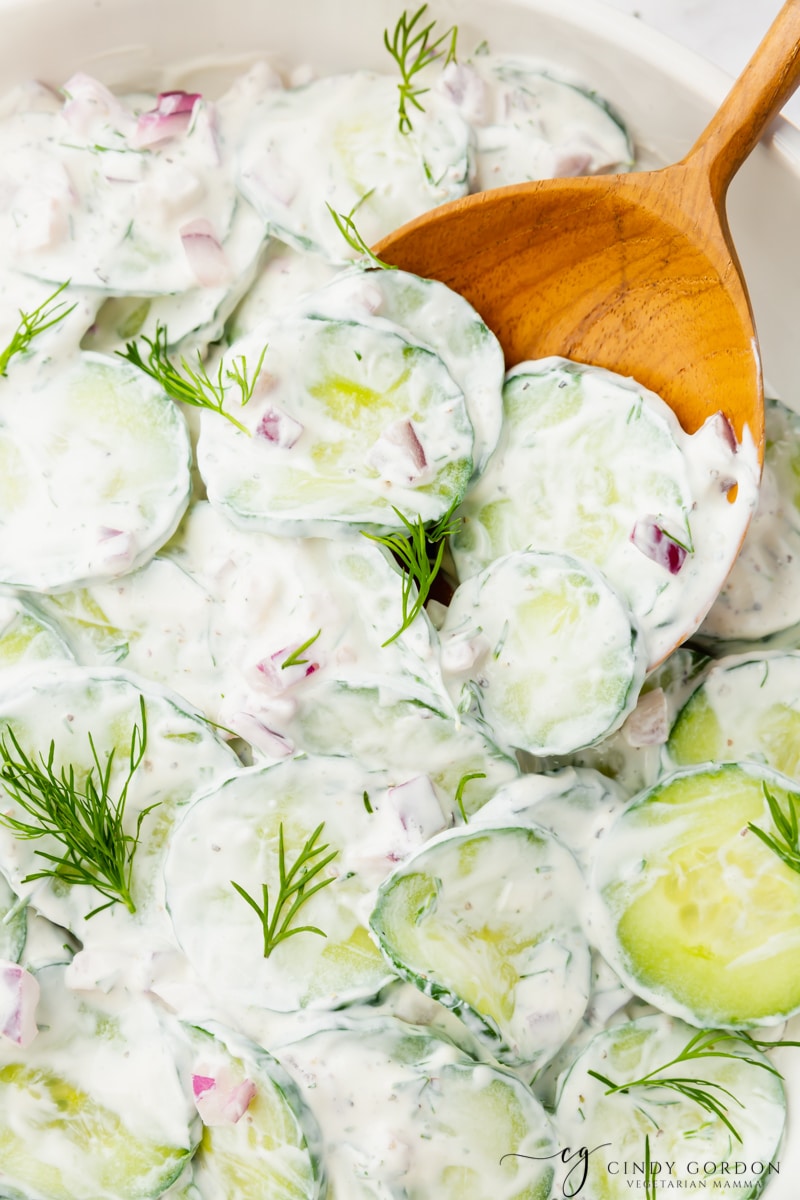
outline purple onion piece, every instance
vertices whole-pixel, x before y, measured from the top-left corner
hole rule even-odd
[[[648,516],[635,523],[630,539],[639,551],[673,575],[677,575],[683,567],[688,553],[687,549],[666,532],[655,517]]]
[[[195,106],[202,98],[200,94],[177,91],[160,93],[157,98],[157,103],[154,109],[140,115],[137,122],[136,137],[136,144],[141,147],[149,147],[182,135],[186,132],[190,124]]]
[[[277,447],[287,449],[292,447],[298,440],[303,432],[304,426],[284,411],[271,405],[264,413],[256,429],[256,436],[264,439]]]

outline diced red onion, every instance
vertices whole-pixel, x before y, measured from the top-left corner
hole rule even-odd
[[[181,91],[173,91],[158,94],[156,108],[139,116],[134,140],[138,147],[150,147],[185,134],[191,122],[195,106],[202,98],[201,94]]]
[[[258,680],[272,695],[281,695],[318,670],[321,663],[311,660],[284,666],[283,665],[292,654],[299,650],[301,643],[299,642],[276,651],[276,652],[254,664]]]
[[[262,438],[280,448],[288,449],[295,445],[304,430],[304,426],[278,407],[269,406],[262,416],[256,429],[256,436]]]
[[[444,68],[438,86],[461,111],[462,115],[471,125],[485,125],[489,119],[489,98],[488,87],[476,70],[468,64],[451,62]]]
[[[572,151],[567,150],[561,153],[556,159],[554,167],[555,174],[559,177],[575,177],[591,173],[592,156],[589,152],[576,150]]]
[[[429,775],[420,775],[394,787],[390,787],[387,792],[387,801],[396,811],[403,829],[423,841],[426,840],[441,829],[443,824],[443,812]]]
[[[71,129],[79,135],[89,135],[95,120],[105,121],[112,120],[116,124],[132,124],[132,118],[115,95],[100,82],[87,74],[80,72],[73,75],[66,83],[63,88],[66,97],[62,110],[62,116]]]
[[[233,731],[265,754],[276,759],[281,759],[291,756],[295,750],[294,744],[284,735],[268,726],[253,713],[241,710],[232,714],[225,722]]]
[[[17,963],[6,960],[0,960],[0,1035],[21,1047],[27,1047],[34,1039],[38,1031],[36,1020],[36,1009],[40,994],[39,984],[35,977]]]
[[[136,552],[136,541],[131,533],[113,528],[103,526],[98,529],[98,539],[101,557],[104,561],[111,562],[116,560],[121,563],[134,560]]]
[[[672,575],[678,574],[683,566],[688,553],[685,547],[681,545],[664,530],[655,517],[649,516],[636,522],[630,537],[631,542],[647,557],[666,569]]]
[[[469,673],[478,663],[482,661],[489,649],[489,642],[483,634],[478,634],[472,638],[452,637],[441,646],[441,664],[444,671],[448,674],[457,675]]]
[[[669,717],[665,693],[660,687],[641,695],[636,707],[626,720],[623,727],[623,735],[630,746],[639,748],[650,745],[660,745],[667,742],[669,734]]]
[[[411,420],[399,420],[386,427],[367,453],[365,461],[390,483],[412,486],[427,479],[426,471],[428,466],[427,455]]]
[[[719,411],[708,418],[705,424],[711,427],[726,444],[732,453],[736,452],[739,444],[733,427],[729,419],[722,411]]]
[[[235,1124],[241,1119],[258,1091],[253,1081],[246,1079],[238,1083],[233,1083],[224,1069],[217,1078],[201,1075],[192,1075],[192,1086],[195,1105],[205,1126],[217,1126]]]
[[[179,232],[189,265],[199,285],[206,287],[222,286],[230,281],[231,272],[224,250],[209,221],[202,217],[182,225]]]

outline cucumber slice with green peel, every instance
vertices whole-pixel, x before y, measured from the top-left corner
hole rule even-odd
[[[289,319],[264,323],[229,350],[226,363],[244,359],[253,375],[264,345],[268,346],[259,388],[239,417],[251,432],[251,437],[204,411],[198,448],[198,465],[212,503],[221,508],[233,523],[282,535],[338,537],[363,527],[379,531],[405,528],[394,507],[411,523],[436,521],[461,500],[472,471],[473,434],[462,393],[437,355],[397,333],[348,320]]]
[[[536,755],[565,754],[598,741],[619,726],[634,706],[645,674],[647,650],[625,603],[598,570],[586,562],[554,553],[518,552],[501,557],[457,587],[440,630],[442,664],[447,684],[461,711],[475,710],[501,742]]]
[[[714,664],[680,710],[671,729],[666,749],[669,762],[679,767],[708,762],[760,761],[800,782],[800,653],[753,652],[746,655],[723,659]]]
[[[462,810],[467,817],[477,812],[501,786],[520,775],[515,758],[503,752],[479,730],[462,723],[457,727],[453,719],[387,688],[356,688],[334,683],[325,688],[319,685],[299,701],[290,727],[299,749],[311,754],[351,756],[368,768],[385,770],[390,778],[403,782],[408,777],[409,747],[413,747],[414,768],[431,780],[444,812],[457,820]]]
[[[765,403],[765,442],[763,471],[757,508],[734,567],[698,632],[713,646],[734,641],[765,639],[800,623],[800,453],[800,416],[777,401],[768,399]]]
[[[643,685],[636,706],[619,729],[595,745],[565,756],[552,756],[534,759],[528,766],[535,771],[553,771],[568,766],[596,770],[620,786],[629,798],[654,785],[665,772],[665,745],[678,714],[709,669],[710,661],[707,656],[685,646],[677,649],[657,668],[649,673]],[[748,756],[742,753],[730,756],[736,759]],[[715,756],[715,761],[721,761],[723,756]]]
[[[295,758],[270,767],[244,771],[196,800],[174,832],[166,864],[166,899],[176,937],[206,990],[237,1012],[254,1005],[283,1013],[307,1007],[330,1008],[375,995],[393,976],[365,927],[373,890],[399,860],[444,826],[445,819],[431,784],[417,779],[417,787],[388,787],[385,774],[339,758]],[[314,884],[330,880],[317,895],[311,893],[288,928],[308,926],[321,930],[290,935],[265,951],[263,926],[253,908],[237,890],[237,884],[264,909],[263,886],[268,886],[269,916],[285,918],[289,905],[279,903],[281,842],[286,872],[312,848],[311,865],[334,855]]]
[[[305,315],[335,319],[346,312],[362,322],[402,332],[439,356],[464,394],[467,410],[474,433],[474,470],[481,471],[499,439],[503,415],[502,391],[505,368],[502,347],[475,310],[464,298],[441,283],[398,270],[366,270],[354,268],[342,273],[325,286],[300,300],[298,307]]]
[[[123,831],[133,837],[139,815],[151,805],[157,806],[143,818],[133,862],[131,894],[135,912],[129,912],[123,900],[87,919],[87,915],[108,899],[90,884],[68,884],[55,877],[25,882],[26,878],[49,865],[37,851],[63,856],[66,849],[52,836],[19,839],[6,825],[0,825],[0,863],[17,895],[33,897],[37,908],[53,922],[78,934],[86,949],[104,946],[117,970],[153,944],[175,945],[163,908],[162,865],[168,839],[179,811],[196,791],[234,772],[241,763],[215,732],[176,695],[118,670],[90,670],[68,665],[43,670],[0,696],[0,727],[5,734],[8,753],[16,762],[17,752],[7,738],[12,731],[25,755],[35,761],[48,756],[52,743],[54,772],[73,767],[78,788],[83,787],[90,769],[97,784],[98,772],[92,753],[90,735],[104,769],[112,749],[114,756],[108,791],[115,803],[130,769],[133,729],[142,729],[141,700],[144,704],[147,733],[144,758],[132,776],[124,808]],[[3,811],[33,826],[37,822],[6,792]],[[82,960],[91,971],[91,954]]]
[[[153,144],[140,145],[137,140],[141,118],[158,107],[155,96],[117,97],[83,74],[69,81],[78,91],[66,95],[63,113],[19,112],[4,120],[4,172],[11,190],[10,201],[0,219],[3,265],[45,280],[137,296],[168,294],[198,287],[227,287],[248,270],[264,242],[264,223],[237,191],[233,178],[234,143],[240,135],[240,117],[198,97],[185,128]]]
[[[331,281],[342,269],[316,254],[297,250],[273,238],[268,243],[255,279],[227,321],[225,333],[227,342],[232,344],[248,334],[266,318],[285,316],[288,307]]]
[[[701,767],[675,774],[633,801],[597,843],[592,883],[596,904],[590,919],[589,936],[632,991],[665,1011],[699,1026],[746,1028],[777,1022],[800,1009],[800,873],[792,869],[748,827],[752,824],[774,838],[780,836],[770,813],[769,795],[788,813],[792,783],[787,777],[752,762]]]
[[[176,362],[183,356],[195,365],[197,352],[205,354],[211,344],[223,338],[227,321],[260,272],[265,242],[263,224],[249,206],[241,205],[236,211],[230,239],[233,244],[250,242],[249,254],[244,248],[234,256],[242,261],[234,279],[224,287],[193,287],[184,292],[162,294],[154,296],[112,295],[104,300],[81,342],[81,348],[109,355],[124,351],[128,342],[143,335],[155,341],[159,324],[166,329],[169,349]]]
[[[175,405],[152,380],[128,364],[88,353],[74,356],[69,363],[21,360],[7,384],[18,390],[18,404],[11,401],[4,407],[4,424],[0,434],[0,504],[3,510],[0,558],[0,583],[27,589],[58,590],[89,579],[117,577],[147,562],[173,533],[189,500],[191,451],[186,426]],[[75,474],[75,454],[83,456],[80,477]]]
[[[27,1200],[141,1200],[158,1197],[178,1177],[197,1145],[201,1125],[181,1078],[179,1038],[164,1025],[155,1007],[144,996],[77,993],[64,986],[64,969],[52,966],[37,973],[40,995],[36,1015],[40,1030],[25,1051],[9,1042],[0,1043],[0,1193]]]
[[[268,1052],[247,1038],[212,1023],[190,1031],[194,1054],[192,1069],[193,1089],[204,1126],[200,1143],[192,1160],[192,1179],[199,1200],[260,1200],[267,1194],[271,1200],[315,1200],[326,1195],[320,1130],[290,1076]]]
[[[468,63],[451,64],[445,70],[437,89],[452,100],[468,121],[474,121],[476,178],[472,191],[477,191],[526,181],[557,177],[626,171],[633,167],[633,146],[622,121],[597,94],[551,74],[550,69],[532,59],[502,55],[476,54]],[[476,108],[481,112],[476,121]]]
[[[217,719],[221,687],[219,669],[212,651],[212,597],[174,562],[158,556],[141,569],[113,581],[102,581],[77,590],[38,597],[38,608],[61,629],[81,664],[92,668],[124,663],[124,668],[158,684],[174,688],[213,719]]]
[[[331,705],[327,698],[336,687],[377,689],[452,716],[452,706],[441,677],[435,632],[423,611],[392,641],[403,622],[401,579],[379,546],[364,538],[348,540],[275,538],[263,532],[239,530],[207,503],[196,503],[163,554],[182,569],[213,601],[208,630],[219,695],[204,688],[206,700],[200,701],[192,678],[192,700],[211,706],[206,710],[212,719],[240,734],[271,761],[306,747],[301,727],[308,716],[323,742],[328,735],[320,728]],[[185,647],[191,654],[180,658],[183,668],[191,667],[192,647]],[[319,721],[313,715],[317,695],[320,703]],[[349,744],[354,730],[341,731]],[[144,605],[142,622],[150,616]]]
[[[530,825],[537,830],[545,829],[569,850],[584,871],[592,863],[595,840],[626,805],[627,799],[621,788],[613,781],[592,769],[566,767],[546,774],[523,773],[520,777],[503,785],[481,809],[470,817],[469,828],[476,829],[484,825]]]
[[[0,678],[4,672],[39,666],[44,663],[54,661],[72,661],[73,656],[63,638],[50,622],[42,618],[37,611],[21,600],[0,598]]]
[[[757,481],[735,456],[722,421],[711,421],[689,438],[671,411],[655,394],[612,372],[554,357],[520,364],[509,373],[504,390],[505,427],[498,449],[459,511],[463,523],[450,542],[458,576],[463,582],[501,555],[525,549],[567,553],[596,564],[630,604],[648,642],[650,666],[657,665],[709,607],[724,577],[755,503]],[[738,480],[737,504],[730,504],[723,486]],[[689,522],[694,505],[701,506],[705,520]]]
[[[755,1046],[733,1036],[703,1031],[712,1055],[671,1065],[698,1035],[698,1030],[660,1014],[615,1026],[596,1035],[562,1079],[555,1118],[563,1144],[589,1149],[585,1164],[572,1161],[573,1175],[564,1181],[566,1188],[579,1182],[586,1165],[585,1194],[596,1200],[618,1200],[645,1186],[645,1139],[649,1139],[650,1185],[659,1194],[668,1188],[707,1188],[755,1198],[779,1169],[779,1154],[786,1114],[783,1083],[772,1063]],[[685,1093],[692,1088],[717,1102],[738,1135],[740,1142],[722,1119]],[[653,1083],[608,1094],[608,1084],[632,1083],[654,1073]],[[655,1082],[659,1079],[683,1080],[687,1091]]]
[[[438,837],[402,865],[381,885],[370,923],[382,950],[399,975],[455,1011],[500,1062],[539,1068],[560,1048],[582,1016],[589,998],[589,950],[580,927],[578,908],[584,887],[573,855],[545,830],[535,826],[489,826],[483,823],[478,827],[452,831]]]
[[[487,1064],[478,1064],[430,1030],[390,1018],[353,1021],[338,1029],[324,1030],[278,1050],[279,1059],[296,1079],[322,1130],[330,1178],[328,1195],[355,1200],[421,1200],[433,1196],[451,1200],[548,1200],[558,1151],[549,1117],[524,1083],[511,1074]]]
[[[360,235],[369,246],[410,219],[446,201],[458,198],[468,192],[471,163],[471,130],[451,105],[429,91],[423,111],[414,111],[413,130],[405,134],[399,127],[397,82],[392,76],[363,71],[323,78],[302,87],[269,93],[254,105],[239,157],[238,186],[275,235],[300,250],[312,250],[340,264],[355,256],[338,229],[327,206],[344,215],[354,212]]]
[[[17,895],[11,888],[4,876],[0,873],[0,959],[15,962],[19,961],[25,945],[27,933],[27,919],[26,906],[19,904]]]

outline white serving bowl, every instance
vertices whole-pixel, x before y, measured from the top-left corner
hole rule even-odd
[[[265,56],[281,67],[308,63],[319,74],[362,66],[390,70],[383,44],[383,28],[394,25],[403,6],[399,0],[129,0],[0,0],[0,91],[34,77],[57,86],[76,70],[88,71],[110,86],[196,87],[217,94],[246,64]],[[525,52],[558,64],[606,97],[628,122],[642,161],[649,166],[677,161],[688,151],[730,86],[726,74],[633,18],[590,0],[431,0],[431,15],[459,26],[459,44],[466,52],[486,38],[493,51]],[[800,412],[797,329],[800,312],[800,130],[779,117],[730,187],[729,223],[750,289],[769,391]],[[794,1130],[787,1133],[779,1176],[769,1185],[768,1200],[795,1200],[791,1179],[800,1175],[800,1120],[794,1111]],[[800,1069],[795,1068],[790,1091],[795,1108],[800,1108]],[[781,1067],[789,1071],[799,1051],[786,1051]]]

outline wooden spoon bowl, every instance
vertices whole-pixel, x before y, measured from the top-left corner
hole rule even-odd
[[[763,381],[753,317],[725,214],[726,188],[767,125],[800,83],[800,0],[787,0],[750,62],[689,154],[675,165],[650,172],[550,180],[515,185],[473,195],[432,210],[382,239],[373,250],[384,260],[416,274],[440,280],[468,299],[501,341],[509,367],[528,359],[559,355],[612,369],[657,392],[672,407],[686,431],[693,432],[712,414],[723,411],[741,442],[746,428],[763,456]]]

